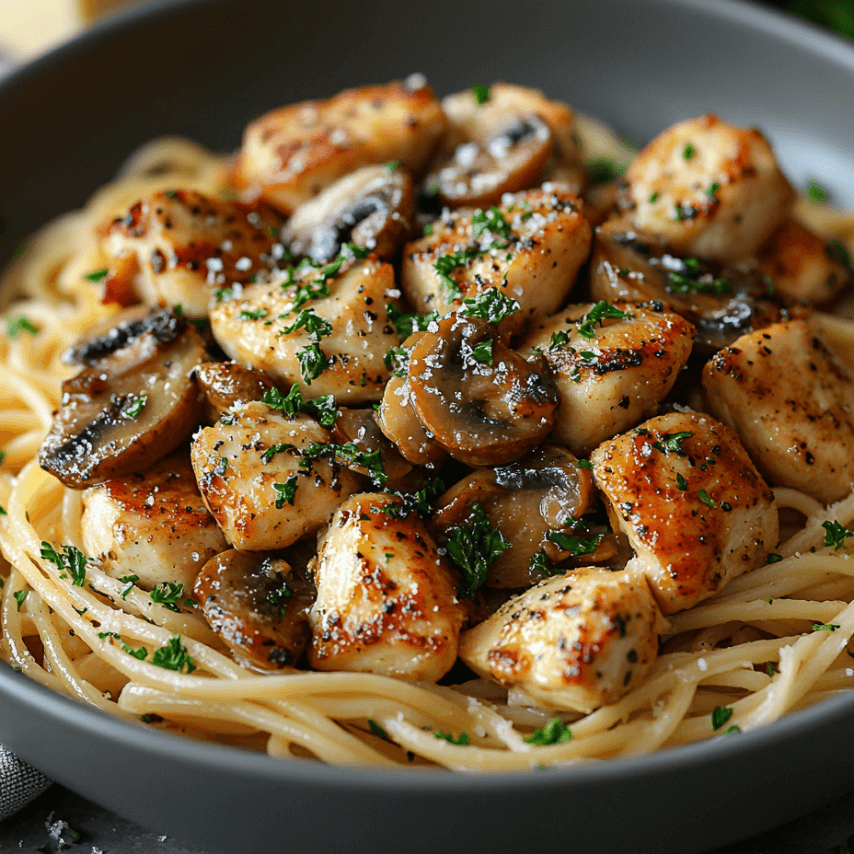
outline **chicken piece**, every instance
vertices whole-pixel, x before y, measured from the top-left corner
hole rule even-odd
[[[540,324],[520,350],[525,353],[540,349],[552,369],[560,400],[558,420],[552,435],[553,440],[566,445],[574,454],[585,457],[602,442],[655,414],[661,401],[665,398],[691,353],[694,327],[678,315],[667,310],[660,301],[637,304],[620,303],[605,310],[613,314],[624,313],[625,317],[613,317],[587,324],[584,319],[601,313],[591,304],[570,306]]]
[[[308,613],[315,597],[314,585],[293,572],[289,563],[275,556],[230,550],[219,554],[204,566],[195,581],[192,593],[211,628],[223,639],[238,661],[253,670],[266,672],[297,664],[310,640]]]
[[[499,287],[502,293],[518,302],[520,308],[501,322],[501,330],[507,334],[518,332],[525,326],[556,311],[565,301],[588,254],[591,241],[591,228],[577,207],[577,199],[567,191],[544,188],[506,197],[499,207],[483,211],[464,210],[446,214],[433,227],[432,234],[405,245],[400,282],[404,293],[421,314],[437,311],[441,316],[459,306],[461,298],[472,297],[493,286]]]
[[[667,627],[644,579],[600,569],[584,568],[542,581],[504,604],[492,617],[461,635],[460,658],[477,673],[510,689],[524,692],[534,705],[549,709],[587,713],[603,705],[617,701],[640,683],[658,653],[658,636]]]
[[[325,535],[320,540],[315,573],[317,599],[310,614],[313,636],[309,657],[311,667],[321,670],[368,672],[405,679],[438,681],[456,661],[460,628],[466,616],[465,607],[457,601],[453,573],[417,514],[399,520],[383,510],[400,505],[400,499],[387,494],[361,494],[352,497],[339,507]]]
[[[724,267],[692,257],[682,258],[669,254],[662,239],[634,231],[631,223],[623,218],[606,222],[595,230],[590,266],[590,291],[594,299],[613,302],[622,301],[634,302],[661,301],[696,327],[694,351],[708,356],[730,343],[741,334],[778,321],[783,317],[782,306],[770,298],[772,289],[766,278],[747,265]]]
[[[583,171],[574,131],[574,113],[568,105],[546,99],[542,92],[526,87],[497,83],[490,87],[485,102],[469,89],[447,97],[441,103],[449,122],[449,131],[437,164],[423,182],[427,188],[436,187],[443,202],[451,206],[484,206],[500,203],[503,194],[528,189],[547,179],[561,180],[571,192],[578,193],[583,181]]]
[[[854,379],[827,348],[823,340],[802,320],[791,320],[745,335],[714,356],[703,369],[703,384],[712,413],[736,430],[759,469],[774,483],[799,489],[824,502],[836,501],[849,494],[854,483]]]
[[[199,570],[212,556],[226,548],[226,540],[205,506],[185,451],[171,455],[157,462],[150,469],[107,481],[84,491],[81,525],[85,553],[99,559],[107,573],[118,578],[137,575],[139,587],[150,590],[166,582],[180,583],[188,593]]]
[[[192,317],[206,317],[211,296],[216,289],[253,281],[259,272],[271,269],[285,253],[277,238],[283,218],[269,208],[218,200],[194,191],[177,190],[154,193],[136,203],[125,216],[115,219],[106,229],[102,248],[111,262],[105,282],[105,301],[127,305],[139,300],[154,306],[182,306],[183,313]]]
[[[734,126],[713,115],[705,115],[678,123],[663,132],[645,147],[627,170],[627,206],[638,229],[663,237],[673,252],[728,263],[753,255],[783,219],[794,201],[794,191],[778,166],[770,145],[758,130]]]
[[[355,404],[379,400],[391,372],[383,360],[388,350],[398,344],[398,336],[386,313],[387,304],[398,304],[392,265],[372,259],[343,263],[339,260],[320,269],[305,264],[246,288],[213,308],[210,315],[213,334],[224,351],[235,361],[263,372],[279,385],[286,387],[300,381],[303,399],[312,399],[332,393],[338,403]]]
[[[253,551],[283,548],[321,527],[343,499],[357,490],[361,478],[333,461],[305,457],[311,446],[329,446],[330,434],[308,416],[302,415],[289,419],[259,401],[233,406],[224,421],[203,429],[194,438],[191,450],[193,468],[204,500],[229,542],[236,548]]]
[[[427,166],[446,128],[447,121],[437,97],[421,75],[413,75],[403,81],[346,90],[327,100],[301,102],[272,111],[253,122],[246,129],[235,172],[235,181],[250,199],[260,196],[284,212],[289,213],[338,179],[363,166],[395,161],[416,175]]]
[[[826,243],[823,239],[794,219],[785,220],[758,252],[758,270],[772,282],[776,294],[788,305],[807,302],[822,306],[832,301],[852,280],[852,271],[847,253],[838,241]]]
[[[592,455],[595,482],[607,499],[613,525],[623,530],[636,554],[625,569],[633,577],[645,576],[664,615],[683,610],[712,595],[735,577],[765,563],[765,555],[776,548],[778,536],[778,516],[773,494],[760,476],[733,430],[709,417],[690,412],[675,412],[651,419],[634,430],[602,444]]]

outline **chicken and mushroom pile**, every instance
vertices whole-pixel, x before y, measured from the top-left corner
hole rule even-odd
[[[619,699],[645,679],[671,617],[762,564],[778,545],[778,513],[771,485],[791,486],[825,502],[847,495],[854,480],[854,379],[810,323],[811,305],[832,306],[852,284],[849,256],[792,218],[793,191],[764,136],[709,115],[685,121],[663,132],[607,187],[585,170],[571,108],[529,88],[499,84],[438,99],[418,76],[275,110],[249,126],[220,198],[178,187],[144,197],[99,232],[109,271],[94,286],[126,312],[65,354],[81,370],[63,385],[62,402],[39,456],[42,467],[82,495],[84,545],[110,574],[148,589],[184,590],[179,608],[198,608],[238,662],[263,674],[288,668],[366,672],[413,680],[485,677],[539,708],[586,712]]]

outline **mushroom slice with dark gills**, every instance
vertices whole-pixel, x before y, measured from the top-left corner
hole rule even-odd
[[[235,361],[266,373],[279,387],[288,388],[299,381],[304,399],[334,395],[336,403],[354,404],[379,400],[390,372],[383,361],[387,351],[398,343],[398,337],[387,313],[387,305],[398,305],[393,266],[372,257],[359,259],[343,254],[333,263],[319,266],[304,264],[259,280],[216,305],[210,312],[213,335],[224,351]]]
[[[615,529],[619,526],[636,552],[625,568],[629,575],[647,580],[663,613],[667,615],[690,607],[714,594],[732,579],[765,563],[766,555],[776,549],[779,530],[777,509],[773,494],[756,469],[734,431],[710,417],[690,412],[676,412],[653,418],[632,431],[602,444],[593,454],[595,484],[604,493]]]
[[[457,600],[455,576],[417,513],[400,518],[392,511],[402,506],[399,498],[383,493],[353,495],[338,508],[325,534],[321,538],[314,572],[318,597],[311,611],[312,642],[308,660],[314,669],[367,672],[413,680],[438,681],[456,661],[460,629],[467,615],[466,607]]]
[[[644,579],[602,569],[585,568],[542,581],[504,604],[493,616],[461,635],[460,658],[478,674],[513,691],[531,705],[549,709],[590,713],[598,707],[616,702],[640,684],[658,654],[658,636],[667,626]]]
[[[724,264],[738,261],[753,255],[785,217],[795,198],[794,191],[780,169],[768,142],[758,130],[734,126],[713,115],[705,115],[675,124],[651,141],[631,164],[626,173],[626,206],[636,229],[661,236],[674,254],[695,256]]]
[[[231,650],[237,660],[253,670],[264,672],[295,665],[302,656],[311,638],[308,615],[315,596],[314,585],[294,572],[286,560],[270,554],[230,550],[217,555],[204,566],[195,581],[192,593],[212,630],[217,633]]]
[[[39,453],[40,465],[71,488],[83,488],[120,475],[144,469],[172,450],[189,435],[200,419],[200,395],[192,379],[192,371],[206,358],[204,342],[186,319],[166,310],[161,310],[74,349],[73,358],[86,365],[77,375],[63,382],[61,404]]]
[[[695,349],[702,355],[709,355],[730,343],[741,334],[773,323],[786,316],[781,305],[768,297],[768,280],[755,270],[753,263],[724,268],[692,257],[677,257],[669,253],[660,239],[633,230],[627,220],[611,220],[595,230],[590,269],[590,291],[594,299],[612,302],[623,301],[638,303],[658,301],[686,319],[696,328]]]
[[[805,321],[795,320],[773,325],[741,337],[710,359],[703,370],[703,384],[712,412],[737,432],[760,470],[774,483],[803,491],[823,502],[837,501],[850,494],[854,477],[854,377]]]
[[[264,395],[275,387],[271,379],[263,373],[233,362],[206,362],[198,366],[194,374],[195,380],[205,399],[205,419],[209,425],[216,423],[227,410],[236,404],[262,399]]]
[[[528,586],[541,578],[541,573],[531,566],[533,556],[542,551],[551,562],[557,563],[573,554],[553,540],[570,544],[567,538],[577,536],[572,523],[596,508],[591,471],[577,466],[577,459],[564,448],[544,444],[516,462],[493,469],[479,469],[462,480],[438,499],[431,526],[442,545],[449,529],[469,523],[475,504],[482,508],[492,525],[511,545],[490,564],[485,584],[491,587],[519,588]],[[579,537],[593,549],[602,540],[602,536],[585,537]],[[553,531],[564,535],[549,539]]]
[[[433,311],[443,314],[460,307],[462,299],[475,297],[494,286],[519,305],[518,309],[501,321],[501,329],[506,334],[512,334],[556,311],[564,304],[589,253],[592,230],[581,212],[576,197],[564,190],[547,187],[505,197],[500,205],[484,210],[463,210],[445,213],[433,226],[431,234],[406,244],[401,271],[401,289],[419,313],[427,314]]]
[[[412,349],[408,369],[411,404],[427,435],[456,459],[471,466],[501,465],[518,459],[545,440],[557,418],[558,394],[545,359],[537,354],[526,360],[500,342],[494,325],[484,320],[453,315],[438,321],[435,331],[426,331]]]
[[[335,259],[344,245],[350,243],[369,249],[381,258],[391,259],[409,235],[415,220],[415,198],[413,181],[402,167],[391,164],[364,167],[341,179],[295,210],[282,231],[282,238],[294,255],[310,258],[317,263],[327,263]]]
[[[666,309],[662,302],[571,305],[543,322],[525,342],[520,352],[542,352],[550,365],[561,400],[559,416],[552,437],[576,454],[586,456],[603,441],[657,413],[659,405],[670,391],[692,352],[694,327],[680,316]]]
[[[240,549],[256,551],[284,548],[322,527],[341,501],[358,489],[362,478],[325,456],[312,456],[313,451],[334,450],[329,432],[305,414],[288,418],[259,400],[233,406],[222,420],[201,430],[193,439],[191,458],[199,487],[206,504],[230,543]]]
[[[282,217],[270,208],[223,201],[195,191],[177,190],[155,193],[144,198],[131,207],[127,214],[114,220],[106,229],[102,249],[110,260],[109,272],[105,280],[105,301],[125,304],[140,301],[150,305],[168,306],[181,305],[184,313],[193,317],[205,317],[212,294],[218,289],[253,281],[259,272],[273,268],[286,252],[277,239]]]
[[[260,196],[284,212],[289,213],[331,184],[362,166],[396,161],[409,172],[417,175],[426,167],[445,131],[447,122],[438,99],[421,75],[413,75],[405,81],[346,90],[327,100],[301,102],[272,111],[253,122],[246,129],[235,172],[235,181],[251,199]]]
[[[410,384],[405,370],[401,368],[393,373],[385,387],[381,404],[375,415],[377,425],[387,439],[393,443],[402,457],[412,464],[419,466],[434,466],[442,462],[447,456],[447,452],[429,436],[417,416],[410,400]],[[416,332],[408,337],[397,352],[400,357],[408,360],[415,343],[423,337],[424,332]]]
[[[574,113],[566,104],[546,99],[542,92],[529,88],[498,83],[489,88],[486,101],[469,90],[449,96],[441,102],[449,121],[449,132],[438,161],[423,182],[430,192],[436,190],[443,202],[451,207],[482,206],[498,203],[504,194],[534,187],[546,178],[564,180],[569,190],[576,192],[581,188],[582,172],[578,150],[573,133]]]
[[[181,585],[188,591],[201,566],[214,555],[228,546],[214,519],[205,507],[192,470],[186,448],[182,448],[143,471],[108,480],[83,492],[82,534],[85,553],[99,559],[105,570],[114,577],[136,576],[140,587],[149,590],[168,582]]]

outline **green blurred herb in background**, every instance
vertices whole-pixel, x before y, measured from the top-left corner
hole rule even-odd
[[[788,11],[819,24],[823,25],[850,39],[854,39],[854,0],[795,0],[785,7]]]

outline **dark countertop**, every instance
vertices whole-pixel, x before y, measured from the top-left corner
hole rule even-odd
[[[58,854],[59,850],[66,850],[71,854],[218,854],[212,851],[182,844],[172,839],[144,829],[111,813],[59,785],[55,785],[15,816],[0,824],[0,852],[24,851],[28,854]],[[848,854],[848,850],[854,843],[854,791],[818,811],[747,841],[717,849],[707,854]],[[66,829],[63,838],[71,847],[62,849],[56,838],[50,838],[48,824],[65,821],[80,836],[76,843]]]

